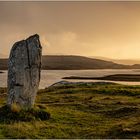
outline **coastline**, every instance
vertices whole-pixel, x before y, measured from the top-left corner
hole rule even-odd
[[[111,75],[100,77],[86,77],[76,76],[64,77],[61,79],[65,79],[80,80],[104,80],[113,81],[117,81],[132,82],[140,82],[140,75],[138,74],[113,74],[115,75]]]

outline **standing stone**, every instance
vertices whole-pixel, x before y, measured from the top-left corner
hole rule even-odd
[[[8,64],[8,97],[7,104],[10,108],[14,104],[15,104],[19,106],[23,109],[24,108],[29,108],[33,107],[35,100],[37,92],[39,86],[40,78],[41,66],[41,62],[42,48],[39,39],[39,35],[35,34],[36,35],[31,36],[25,40],[20,41],[15,43],[12,48],[11,50],[9,59]]]

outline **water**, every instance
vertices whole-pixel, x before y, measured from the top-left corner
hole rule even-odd
[[[134,70],[136,69],[131,70],[125,69],[121,70],[115,69],[106,69],[102,70],[42,70],[41,75],[40,87],[38,88],[44,88],[49,86],[55,83],[63,80],[62,78],[64,77],[75,76],[84,76],[91,77],[89,76],[94,77],[99,77],[115,74],[140,74],[140,70]],[[7,85],[7,71],[4,71],[4,73],[0,74],[0,87],[6,87]],[[127,85],[140,85],[140,82],[131,82],[113,81],[111,82],[119,83]],[[104,80],[65,80],[66,81],[76,81],[74,82],[81,81],[87,82],[91,81],[93,82],[100,81],[106,81]]]

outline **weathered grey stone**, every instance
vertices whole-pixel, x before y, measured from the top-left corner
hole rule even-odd
[[[20,41],[15,43],[12,48],[11,51],[9,58],[8,65],[8,96],[7,105],[11,107],[13,104],[17,104],[18,105],[22,108],[31,108],[34,104],[36,96],[37,91],[39,86],[40,79],[41,63],[42,48],[39,40],[39,36],[37,34],[32,36],[31,36],[25,40]]]

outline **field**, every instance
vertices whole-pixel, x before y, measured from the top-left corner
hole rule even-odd
[[[140,86],[126,86],[117,84],[109,83],[83,83],[76,85],[70,84],[51,87],[47,89],[43,89],[39,90],[36,101],[36,107],[47,110],[51,115],[50,119],[43,121],[44,120],[35,119],[27,121],[13,121],[9,122],[5,121],[0,121],[0,138],[36,138],[48,138],[46,139],[54,138],[52,139],[59,138],[85,138],[83,139],[92,138],[140,138]],[[6,101],[6,88],[0,88],[0,106],[5,105]]]

